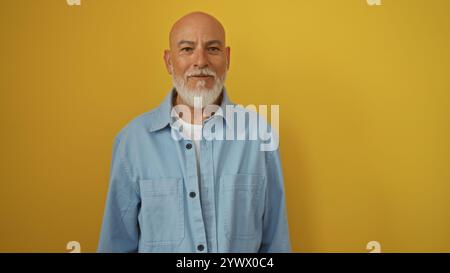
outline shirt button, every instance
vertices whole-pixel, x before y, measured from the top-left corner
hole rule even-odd
[[[195,198],[196,197],[196,193],[194,192],[190,192],[189,195],[191,198]]]
[[[186,144],[186,148],[189,149],[193,148],[192,147],[192,145],[193,144],[190,143]]]
[[[197,246],[197,250],[199,251],[203,251],[204,250],[204,246],[205,245],[201,244]]]

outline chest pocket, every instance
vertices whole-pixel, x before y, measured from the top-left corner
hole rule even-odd
[[[159,178],[157,179],[140,180],[141,198],[141,213],[140,218],[141,224],[140,228],[141,232],[141,239],[145,244],[152,245],[167,245],[180,243],[184,236],[184,209],[182,197],[182,178]]]
[[[262,232],[262,220],[264,208],[264,196],[263,192],[264,188],[265,177],[261,175],[237,174],[230,174],[221,177],[221,185],[219,205],[223,214],[224,233],[228,239],[248,240],[252,240],[258,237]]]

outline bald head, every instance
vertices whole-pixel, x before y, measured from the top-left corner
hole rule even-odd
[[[192,12],[182,17],[175,22],[171,29],[169,36],[169,43],[171,49],[176,47],[178,43],[188,36],[208,36],[212,37],[216,40],[218,40],[225,45],[225,32],[224,28],[220,22],[213,16],[203,12]]]

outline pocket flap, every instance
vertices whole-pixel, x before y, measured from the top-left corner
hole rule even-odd
[[[180,186],[181,186],[180,182],[181,178],[163,177],[162,178],[146,179],[142,179],[140,180],[140,184],[141,192],[144,193],[157,194],[168,193],[176,191],[178,191]]]

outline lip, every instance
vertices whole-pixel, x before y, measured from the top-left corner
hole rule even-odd
[[[189,76],[189,78],[193,77],[194,78],[205,78],[212,77],[210,78],[214,77],[210,75],[197,75],[193,76]]]

